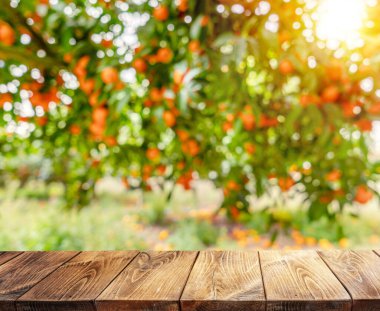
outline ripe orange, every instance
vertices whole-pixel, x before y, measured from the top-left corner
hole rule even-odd
[[[279,178],[278,179],[278,184],[281,190],[284,192],[288,191],[295,183],[293,179],[290,177],[281,177]]]
[[[179,0],[177,6],[177,7],[180,12],[186,12],[188,9],[188,0]]]
[[[154,102],[158,102],[162,100],[163,100],[163,95],[165,91],[164,89],[154,88],[152,88],[150,92],[150,99]]]
[[[7,46],[10,46],[14,44],[16,39],[14,30],[13,29],[8,23],[1,21],[0,22],[0,42]]]
[[[209,16],[205,15],[204,15],[201,20],[200,24],[202,27],[206,27],[208,25],[209,21]]]
[[[69,130],[72,135],[79,135],[81,132],[81,130],[80,126],[79,126],[75,124],[73,124],[69,129]]]
[[[201,51],[200,44],[199,40],[191,40],[188,45],[189,51],[191,51],[193,53],[199,53]]]
[[[156,58],[158,62],[164,63],[168,63],[172,60],[173,56],[173,53],[171,49],[167,48],[160,48],[157,52]]]
[[[326,175],[326,180],[330,182],[334,182],[339,180],[341,178],[341,174],[340,170],[336,169],[330,172]]]
[[[163,112],[163,119],[165,123],[168,127],[173,127],[176,123],[176,118],[173,112],[167,110]]]
[[[251,155],[253,155],[254,154],[256,150],[256,146],[252,143],[251,142],[247,142],[244,144],[244,148],[247,153]]]
[[[144,73],[147,69],[147,65],[146,63],[143,59],[139,58],[137,59],[135,59],[132,65],[133,67],[136,71],[136,72],[140,73]]]
[[[169,11],[167,7],[163,5],[159,5],[154,9],[153,14],[154,18],[159,21],[164,21],[168,19],[169,15]]]
[[[90,95],[93,91],[95,87],[95,81],[94,79],[90,79],[84,80],[86,79],[80,79],[80,88],[86,95]]]
[[[101,125],[104,125],[106,121],[106,119],[108,115],[108,109],[104,107],[97,107],[93,110],[92,114],[92,118],[94,123]]]
[[[146,151],[146,155],[149,160],[153,161],[158,159],[160,155],[160,150],[157,148],[148,148]]]
[[[7,93],[3,93],[5,94],[0,94],[0,108],[2,108],[4,106],[5,102],[9,102],[11,103],[13,99],[11,94]]]
[[[114,84],[119,81],[119,75],[117,70],[113,67],[105,67],[101,72],[101,77],[102,81],[106,84]]]
[[[191,139],[186,141],[182,144],[182,150],[184,153],[194,157],[195,156],[199,153],[200,149],[200,148],[197,141],[195,139]]]
[[[329,85],[331,86],[327,86],[322,92],[321,97],[323,101],[324,102],[328,103],[332,103],[337,102],[340,96],[340,91],[338,87],[334,85]]]
[[[242,119],[244,129],[248,131],[253,130],[255,126],[255,116],[251,113],[247,112],[240,115],[241,121]]]
[[[372,121],[368,119],[361,119],[357,121],[356,120],[355,125],[363,132],[368,132],[372,131]]]
[[[373,197],[373,194],[371,190],[365,185],[361,185],[357,187],[355,196],[354,200],[359,203],[361,204],[365,204],[370,201]]]
[[[288,75],[293,73],[294,71],[294,67],[291,61],[284,59],[286,60],[282,60],[279,65],[279,70],[282,75]]]

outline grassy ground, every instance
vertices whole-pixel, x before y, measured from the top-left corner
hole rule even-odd
[[[18,191],[13,183],[0,190],[0,250],[50,250],[73,249],[77,250],[114,249],[154,249],[158,250],[181,249],[185,250],[210,248],[221,249],[284,248],[282,249],[349,247],[380,247],[380,210],[371,208],[367,211],[363,210],[360,219],[343,214],[338,223],[332,224],[325,219],[309,224],[302,209],[276,208],[269,216],[256,212],[242,224],[233,224],[228,222],[223,215],[213,216],[221,194],[207,184],[200,184],[195,194],[177,189],[170,205],[166,204],[161,194],[146,194],[142,196],[140,192],[126,192],[114,181],[108,181],[105,186],[100,186],[97,192],[98,196],[92,205],[79,211],[61,209],[62,202],[61,189],[57,186],[46,188],[41,185],[35,184]],[[269,229],[266,225],[268,217],[280,222]],[[340,237],[338,224],[342,225],[345,237]]]

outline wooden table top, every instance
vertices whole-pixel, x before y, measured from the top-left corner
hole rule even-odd
[[[145,252],[133,251],[98,251],[80,252],[72,251],[50,252],[0,252],[0,310],[39,310],[100,310],[104,311],[119,310],[309,310],[380,310],[380,250],[346,251],[337,250],[325,251],[310,251],[289,252],[277,251],[171,251],[164,252],[150,251]]]

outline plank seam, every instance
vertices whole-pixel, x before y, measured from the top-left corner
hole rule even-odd
[[[18,310],[17,305],[17,301],[23,296],[36,286],[46,278],[52,274],[52,273],[56,271],[61,267],[66,264],[71,260],[76,257],[81,253],[82,253],[80,250],[79,252],[72,257],[71,257],[65,261],[60,264],[57,268],[47,275],[35,284],[25,292],[17,298],[14,300],[15,308],[16,311]]]
[[[12,257],[1,264],[0,266],[5,264],[6,263],[7,263],[12,260],[16,258],[25,252],[21,251],[21,252],[13,257]],[[3,254],[7,253],[6,252],[2,252],[0,255]]]
[[[264,281],[263,271],[261,262],[260,251],[257,251],[258,258],[260,271],[262,283],[263,284],[263,288],[265,301],[265,310],[267,310],[267,297],[266,290],[265,286]]]
[[[377,250],[372,250],[376,255],[380,257],[380,252],[375,251]]]
[[[181,304],[183,294],[189,279],[192,271],[194,267],[196,262],[198,259],[200,252],[201,251],[197,251],[197,253],[190,270],[185,282],[185,283],[183,287],[180,295],[179,296],[178,305],[179,303],[179,311],[182,311],[182,302]]]
[[[351,311],[353,311],[354,300],[350,292],[346,286],[339,278],[336,274],[324,259],[322,255],[321,257],[321,251],[317,250],[316,252],[318,255],[328,268],[333,274],[336,278],[341,284],[346,291],[350,297],[351,301]]]
[[[139,251],[135,251],[137,252],[136,255],[131,258],[125,266],[120,271],[106,286],[95,298],[93,301],[95,308],[96,311],[97,309],[96,302],[98,298],[110,285],[124,270],[128,267],[141,252]]]

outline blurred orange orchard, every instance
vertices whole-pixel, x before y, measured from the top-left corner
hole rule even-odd
[[[248,197],[253,194],[259,197],[276,188],[282,193],[298,191],[307,197],[311,219],[339,210],[326,208],[329,204],[368,203],[376,192],[370,187],[379,172],[378,164],[368,160],[368,136],[373,120],[380,115],[377,40],[368,40],[365,47],[351,50],[343,43],[334,51],[326,48],[326,44],[313,33],[315,25],[310,26],[316,9],[294,1],[219,1],[219,5],[205,1],[160,1],[153,8],[149,2],[97,1],[88,2],[59,0],[56,6],[44,1],[21,2],[0,13],[0,57],[4,63],[1,73],[0,115],[1,119],[0,146],[3,155],[14,157],[22,147],[40,145],[38,152],[52,161],[52,172],[66,184],[68,205],[85,205],[90,198],[97,180],[108,174],[120,177],[126,187],[150,190],[153,185],[171,181],[190,190],[194,178],[209,178],[222,190],[225,197],[222,206],[233,219],[238,220],[249,211]],[[130,44],[133,25],[140,25],[137,29],[138,42]],[[18,135],[26,123],[35,126],[22,135]],[[367,28],[367,37],[375,37],[377,32]],[[374,30],[380,28],[378,21],[373,19]],[[379,6],[370,8],[375,17]],[[24,109],[29,102],[33,113]]]

